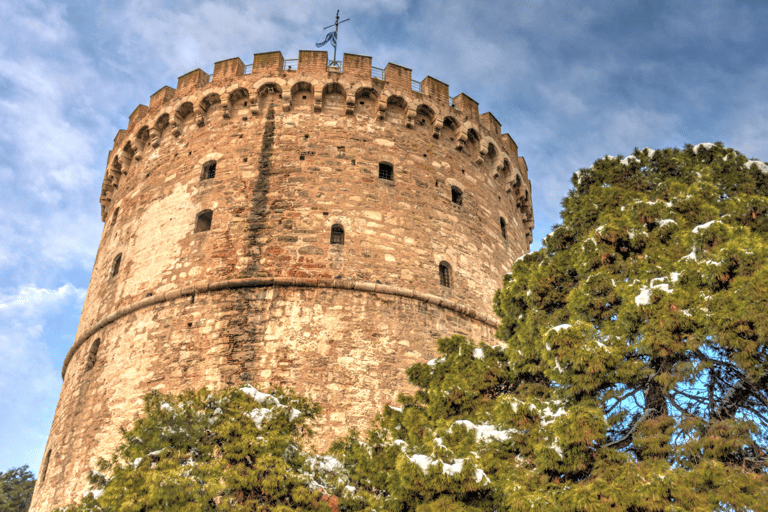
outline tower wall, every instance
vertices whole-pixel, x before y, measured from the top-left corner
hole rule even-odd
[[[321,402],[324,412],[318,426],[321,446],[352,427],[363,429],[382,405],[411,390],[404,373],[408,365],[434,357],[437,337],[460,333],[492,344],[497,321],[491,307],[492,296],[515,259],[528,251],[533,222],[527,171],[514,143],[491,114],[478,116],[478,104],[465,95],[452,107],[445,84],[429,77],[419,84],[410,80],[410,69],[388,64],[384,80],[371,78],[370,57],[344,55],[344,72],[326,71],[324,52],[302,52],[297,63],[276,52],[255,55],[251,74],[238,58],[217,63],[212,78],[198,69],[181,77],[176,90],[166,86],[152,96],[149,107],[139,106],[119,133],[109,157],[100,201],[105,224],[75,341],[62,370],[64,383],[30,510],[49,510],[81,498],[97,457],[107,456],[119,442],[119,428],[130,425],[140,410],[141,396],[154,389],[167,393],[205,386],[213,389],[248,382],[264,387],[282,384]],[[343,244],[330,243],[333,226],[343,229]]]

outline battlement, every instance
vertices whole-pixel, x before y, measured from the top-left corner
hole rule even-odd
[[[531,212],[527,217],[528,239],[533,225],[530,185],[526,167],[522,165],[515,142],[509,135],[501,133],[501,123],[489,111],[481,115],[478,102],[462,92],[451,99],[448,84],[427,75],[421,82],[412,80],[411,69],[389,62],[384,69],[372,67],[372,57],[344,53],[342,66],[329,66],[327,51],[301,51],[296,59],[285,59],[280,51],[255,54],[249,67],[238,57],[215,62],[212,76],[200,69],[179,76],[176,88],[164,86],[150,97],[149,106],[139,105],[129,117],[127,129],[118,134],[106,171],[101,194],[102,220],[106,219],[113,193],[119,184],[123,165],[134,158],[140,159],[146,145],[157,146],[167,127],[178,138],[180,127],[188,116],[194,116],[197,127],[203,127],[213,106],[218,106],[225,119],[231,117],[235,102],[243,101],[252,116],[263,116],[267,108],[276,102],[283,114],[309,104],[316,113],[327,111],[349,116],[368,115],[380,121],[402,122],[406,128],[413,129],[415,124],[429,127],[435,139],[448,138],[456,150],[468,152],[477,166],[490,160],[493,177],[504,179],[508,193],[513,194],[522,211]],[[367,102],[370,108],[358,108]]]
[[[479,121],[479,104],[463,92],[452,98],[449,93],[449,85],[428,75],[420,82],[412,79],[411,69],[389,62],[384,69],[372,67],[372,57],[352,54],[344,54],[341,68],[329,66],[327,51],[300,50],[298,59],[285,59],[280,51],[254,54],[252,65],[247,67],[239,57],[224,60],[214,63],[214,74],[210,75],[200,69],[194,70],[179,77],[176,89],[166,86],[151,96],[150,112],[156,102],[163,104],[170,102],[175,97],[182,97],[210,86],[226,84],[241,77],[255,79],[267,77],[279,77],[286,78],[293,75],[309,75],[327,79],[330,74],[337,74],[339,79],[345,79],[349,82],[378,80],[387,84],[390,88],[400,91],[408,91],[429,99],[437,108],[444,109],[453,108],[474,121]],[[141,116],[131,115],[129,129]],[[498,126],[496,130],[500,134],[500,124],[489,112],[482,116],[490,115]],[[156,95],[161,97],[155,101]]]

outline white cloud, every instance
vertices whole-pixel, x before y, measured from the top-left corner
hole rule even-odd
[[[39,288],[33,285],[24,286],[12,291],[0,291],[0,396],[0,408],[3,412],[3,420],[0,424],[0,437],[14,442],[0,443],[0,470],[6,467],[21,465],[20,459],[27,463],[36,471],[41,458],[61,384],[60,374],[52,359],[51,348],[44,338],[50,320],[68,309],[80,310],[86,291],[68,283],[56,289]],[[74,331],[65,341],[70,345],[74,338]]]
[[[77,288],[70,282],[56,289],[39,288],[32,285],[27,285],[10,294],[0,292],[0,315],[8,315],[41,318],[51,311],[59,308],[64,304],[72,300],[76,300],[82,303],[85,297],[85,290]]]

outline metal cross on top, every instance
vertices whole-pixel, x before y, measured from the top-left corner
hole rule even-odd
[[[349,18],[341,21],[339,21],[339,10],[337,10],[336,18],[335,23],[324,28],[323,30],[327,30],[328,28],[335,27],[334,31],[327,34],[322,42],[315,43],[317,48],[321,47],[330,41],[334,48],[334,52],[333,59],[328,62],[328,66],[333,66],[340,67],[340,63],[336,59],[337,40],[338,32],[338,28],[339,24],[350,20]]]

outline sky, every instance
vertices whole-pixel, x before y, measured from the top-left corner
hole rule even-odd
[[[352,19],[340,27],[338,52],[371,55],[374,66],[384,68],[389,61],[412,69],[415,81],[429,75],[449,84],[451,97],[463,92],[479,102],[481,112],[491,111],[515,141],[530,170],[535,221],[533,250],[559,220],[560,202],[569,189],[572,174],[606,155],[627,155],[646,146],[654,149],[720,141],[754,159],[768,161],[768,30],[768,2],[725,0],[692,1],[570,0],[420,2],[404,0],[269,1],[127,0],[98,1],[0,0],[0,293],[0,472],[27,464],[37,474],[61,387],[61,365],[74,337],[102,229],[98,199],[109,150],[118,130],[127,126],[128,115],[162,86],[176,87],[177,77],[199,67],[211,74],[214,62],[238,56],[248,65],[254,53],[281,50],[285,58],[298,58],[298,50],[312,50],[340,8],[342,18]]]

